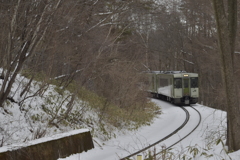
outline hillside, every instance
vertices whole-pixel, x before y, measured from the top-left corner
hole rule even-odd
[[[123,132],[127,130],[133,130],[143,125],[149,124],[155,114],[154,112],[157,108],[152,105],[152,111],[150,107],[147,113],[141,115],[148,117],[144,119],[139,119],[137,118],[141,111],[136,111],[131,117],[124,111],[113,105],[109,106],[108,109],[103,112],[102,108],[102,98],[85,90],[82,98],[89,101],[84,101],[78,97],[78,94],[69,91],[48,83],[36,81],[32,81],[26,93],[22,94],[22,92],[28,83],[29,79],[18,74],[16,80],[14,83],[8,99],[0,109],[0,134],[1,146],[23,142],[60,133],[67,132],[76,129],[86,128],[90,129],[93,136],[102,140],[110,139],[116,136],[115,132]],[[2,81],[0,81],[0,86],[2,85]]]
[[[146,113],[143,112],[134,114],[132,119],[120,119],[120,116],[129,115],[123,110],[119,110],[113,106],[108,108],[108,112],[104,112],[96,106],[100,105],[100,100],[97,96],[85,91],[85,95],[81,98],[91,97],[94,102],[84,101],[68,90],[64,90],[55,85],[37,81],[32,81],[31,85],[25,94],[21,96],[21,92],[30,79],[18,74],[16,80],[12,87],[9,100],[4,104],[4,108],[0,108],[0,114],[1,126],[0,130],[1,146],[23,142],[43,137],[51,136],[59,133],[68,132],[75,129],[86,128],[90,129],[93,136],[96,149],[90,151],[81,155],[70,156],[67,160],[77,160],[80,156],[87,160],[90,160],[93,155],[108,158],[124,155],[134,148],[139,148],[149,143],[148,137],[157,138],[163,130],[167,131],[166,124],[171,128],[170,126],[174,126],[174,119],[180,122],[177,116],[182,115],[177,112],[167,103],[152,100],[151,104],[156,103],[152,107],[146,108]],[[218,110],[209,108],[201,105],[194,106],[201,111],[203,118],[202,122],[198,130],[190,136],[190,139],[181,142],[175,150],[169,152],[168,156],[181,150],[180,157],[186,155],[186,158],[191,158],[206,159],[217,159],[221,158],[230,159],[235,159],[239,156],[238,152],[226,154],[224,145],[225,140],[226,120],[226,113]],[[100,118],[103,113],[104,117]],[[171,125],[167,124],[171,121]],[[159,107],[162,107],[161,112]],[[162,111],[163,113],[159,115]]]

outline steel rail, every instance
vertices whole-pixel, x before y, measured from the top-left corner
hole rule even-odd
[[[191,106],[190,107],[195,110],[198,114],[199,115],[199,119],[198,123],[191,132],[190,132],[185,136],[178,141],[173,144],[170,146],[155,154],[156,155],[157,155],[169,149],[175,145],[180,142],[187,137],[193,132],[195,131],[200,124],[201,122],[202,117],[201,116],[200,112],[196,109]]]
[[[183,107],[179,107],[185,111],[186,115],[185,121],[183,122],[181,126],[180,126],[175,130],[171,133],[166,136],[158,141],[152,144],[151,144],[148,146],[140,150],[125,157],[120,159],[121,160],[128,160],[126,159],[134,156],[152,147],[165,140],[169,138],[175,134],[185,126],[189,120],[190,116],[189,112]],[[161,152],[163,152],[162,150]]]

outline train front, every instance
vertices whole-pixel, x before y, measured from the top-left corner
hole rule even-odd
[[[198,83],[198,74],[196,73],[180,73],[178,74],[174,74],[174,103],[177,104],[185,105],[196,104],[198,101],[199,94]]]

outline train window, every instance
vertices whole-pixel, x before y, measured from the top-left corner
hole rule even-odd
[[[175,78],[174,81],[174,88],[182,88],[182,79],[180,78]]]
[[[170,85],[168,83],[168,79],[162,78],[160,78],[160,82],[158,83],[160,83],[160,87],[164,87]]]
[[[191,88],[198,88],[198,77],[192,77],[191,80]]]

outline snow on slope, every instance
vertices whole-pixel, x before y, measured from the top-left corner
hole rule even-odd
[[[57,125],[51,125],[54,123],[61,120],[64,116],[67,110],[68,103],[71,102],[71,93],[67,91],[61,91],[61,93],[57,92],[56,89],[57,87],[53,85],[49,85],[39,82],[33,81],[27,93],[21,96],[20,94],[26,84],[30,80],[22,76],[18,75],[11,89],[10,97],[12,97],[17,103],[7,101],[4,108],[0,107],[0,146],[4,146],[19,143],[27,142],[27,141],[46,136],[51,136],[56,134],[70,131],[74,129],[78,129],[85,128],[87,125],[79,121],[74,124],[69,123],[67,119],[62,120],[63,123],[57,123]],[[90,112],[89,109],[84,102],[75,98],[71,112],[69,114],[72,119],[75,116],[80,119],[85,119],[89,118],[89,113],[93,117],[95,112]],[[41,93],[36,96],[32,96],[41,88]],[[17,104],[22,101],[25,97],[29,97],[21,105]],[[0,87],[2,84],[2,80],[0,80]]]

